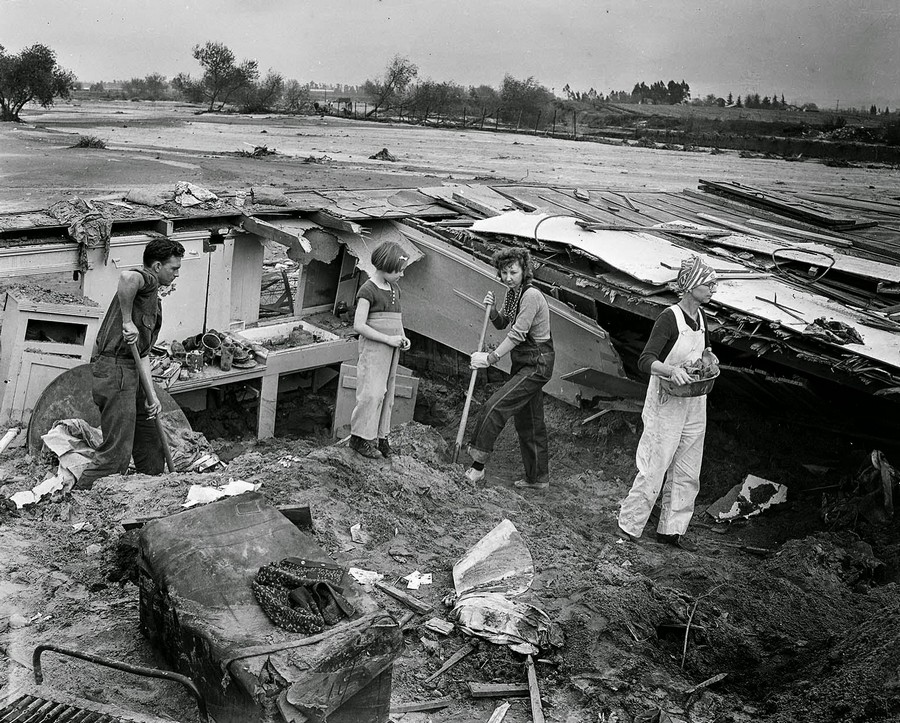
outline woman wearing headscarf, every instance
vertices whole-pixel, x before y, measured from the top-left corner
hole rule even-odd
[[[706,396],[678,397],[666,394],[664,379],[674,385],[683,385],[693,381],[684,367],[699,360],[716,361],[710,350],[707,320],[701,307],[709,302],[717,286],[715,271],[696,255],[683,260],[674,288],[681,297],[678,303],[663,310],[653,326],[650,337],[638,361],[639,369],[651,375],[642,414],[644,429],[636,453],[637,474],[629,494],[621,505],[618,521],[618,536],[633,541],[640,537],[662,489],[661,511],[656,537],[657,541],[689,550],[697,548],[685,535],[693,513],[699,482],[706,426]]]

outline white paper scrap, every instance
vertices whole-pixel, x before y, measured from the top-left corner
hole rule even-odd
[[[432,573],[427,573],[423,574],[416,570],[414,572],[402,578],[407,581],[407,588],[410,589],[417,590],[421,585],[432,584]]]
[[[228,496],[232,496],[259,489],[260,484],[255,484],[240,480],[230,479],[228,483],[224,485],[216,487],[197,485],[192,485],[189,490],[186,500],[182,507],[191,507],[197,504],[205,504]]]
[[[366,587],[371,587],[374,583],[383,579],[384,575],[377,572],[353,567],[348,569],[348,574],[352,577],[359,583]]]

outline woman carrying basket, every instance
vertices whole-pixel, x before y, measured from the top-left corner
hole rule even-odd
[[[617,534],[624,539],[633,541],[640,537],[661,489],[663,493],[656,541],[689,550],[696,550],[696,545],[685,537],[699,489],[699,480],[706,427],[706,394],[712,382],[697,383],[685,367],[701,363],[714,369],[717,361],[710,351],[707,319],[700,307],[709,302],[717,286],[715,271],[696,255],[683,261],[674,288],[682,296],[678,303],[664,310],[657,319],[638,363],[640,370],[651,375],[642,414],[644,429],[636,453],[637,474],[630,491],[620,508]]]

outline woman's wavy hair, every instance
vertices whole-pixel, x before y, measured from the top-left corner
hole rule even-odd
[[[504,248],[496,252],[492,259],[492,263],[499,272],[513,263],[518,263],[523,272],[523,285],[532,281],[534,277],[532,259],[530,253],[527,249],[519,247],[514,247],[510,248]]]

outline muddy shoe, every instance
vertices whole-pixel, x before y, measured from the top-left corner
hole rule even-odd
[[[466,480],[472,483],[476,483],[484,479],[485,473],[484,469],[478,470],[474,468],[468,468],[464,475]]]
[[[382,458],[382,454],[378,449],[375,443],[371,440],[366,440],[356,436],[352,436],[349,443],[350,448],[366,458],[377,459]]]
[[[517,480],[513,482],[513,486],[522,489],[541,490],[545,490],[549,488],[549,482],[547,481],[530,482],[524,479],[522,480]]]
[[[377,447],[381,454],[385,458],[390,458],[393,454],[393,450],[391,446],[388,438],[379,438],[378,441]]]
[[[639,538],[629,533],[623,529],[619,526],[617,526],[616,531],[616,535],[621,539],[630,542],[636,543]]]
[[[658,533],[656,535],[656,541],[662,544],[668,544],[684,550],[693,552],[697,550],[697,545],[688,538],[683,535],[679,535],[675,534],[669,535]]]

